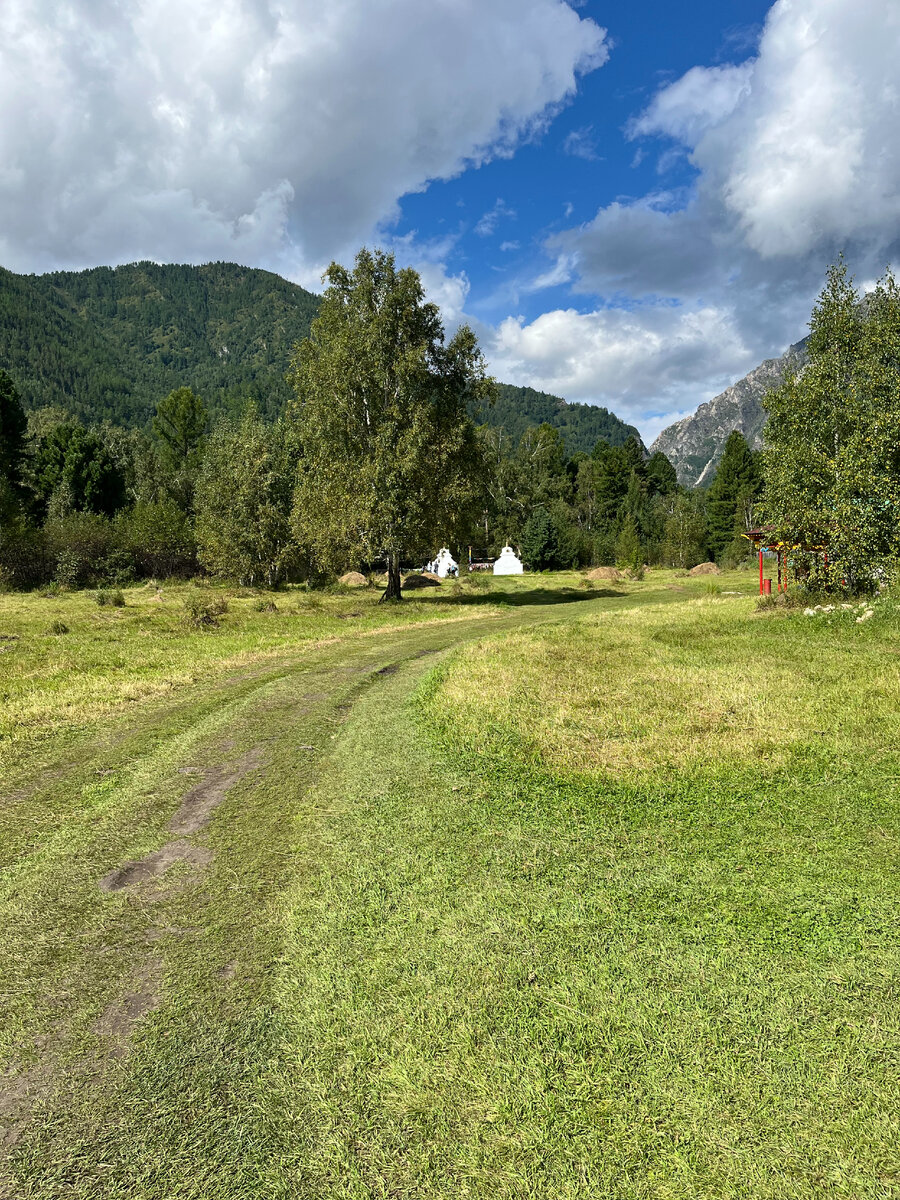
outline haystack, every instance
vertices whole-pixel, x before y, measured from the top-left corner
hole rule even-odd
[[[713,562],[706,562],[697,565],[688,572],[690,576],[717,575],[721,573],[719,567]]]
[[[402,590],[412,590],[424,588],[441,587],[441,581],[428,574],[409,574],[402,582]]]
[[[617,568],[609,566],[602,566],[593,569],[587,573],[586,578],[590,580],[617,581],[622,581],[623,576]]]
[[[368,586],[368,581],[364,575],[357,571],[349,571],[340,577],[339,582],[345,586],[356,587]]]

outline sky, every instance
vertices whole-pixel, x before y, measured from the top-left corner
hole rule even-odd
[[[419,270],[449,329],[470,322],[498,379],[605,406],[637,425],[648,444],[660,430],[802,336],[828,266],[843,251],[859,284],[868,285],[900,256],[900,0],[693,0],[689,6],[659,0],[128,0],[4,0],[0,8],[0,265],[22,273],[120,263],[233,261],[272,270],[317,291],[329,261],[350,263],[359,245],[380,245]]]

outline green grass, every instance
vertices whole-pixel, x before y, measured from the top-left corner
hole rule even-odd
[[[587,590],[576,575],[536,578],[449,590],[398,613],[360,608],[358,595],[326,597],[302,644],[276,641],[267,623],[296,619],[254,610],[258,597],[231,597],[221,631],[171,634],[197,675],[133,707],[79,708],[82,733],[46,732],[58,759],[0,811],[5,870],[0,905],[5,1059],[34,1106],[9,1153],[9,1196],[47,1200],[469,1198],[876,1198],[900,1196],[898,1096],[898,677],[900,622],[887,602],[863,625],[851,615],[756,614],[747,575],[723,576],[714,595],[703,582],[652,572],[644,583]],[[96,881],[167,842],[172,815],[201,770],[232,769],[258,755],[191,842],[214,856],[202,871],[175,866],[158,884],[105,894]],[[352,604],[372,624],[351,632],[329,614]],[[56,614],[78,633],[92,599]],[[145,1016],[124,1022],[129,996],[153,995]],[[252,669],[236,670],[230,659],[246,650]],[[38,644],[29,667],[42,688]]]

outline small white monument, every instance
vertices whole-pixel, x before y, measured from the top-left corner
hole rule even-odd
[[[495,562],[493,566],[493,573],[496,575],[515,575],[524,573],[524,568],[522,562],[516,555],[511,546],[503,546],[500,556]]]
[[[458,565],[452,556],[448,548],[444,547],[439,552],[435,559],[426,565],[425,570],[434,574],[441,578],[454,577],[458,575]]]

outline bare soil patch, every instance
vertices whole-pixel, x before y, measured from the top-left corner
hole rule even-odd
[[[146,1015],[158,1007],[160,1000],[159,992],[164,962],[159,956],[153,956],[144,963],[133,981],[133,990],[109,1005],[94,1025],[95,1032],[114,1041],[117,1045],[113,1049],[114,1056],[123,1053],[134,1026]]]
[[[691,576],[716,575],[721,574],[720,568],[713,562],[707,562],[696,565],[687,573]]]
[[[187,793],[168,825],[172,833],[183,836],[195,833],[206,826],[214,810],[224,799],[229,789],[245,775],[259,765],[261,755],[259,749],[253,749],[234,764],[224,768],[218,768],[211,774]]]
[[[182,862],[197,868],[205,867],[213,858],[212,851],[181,839],[169,842],[143,859],[129,862],[109,873],[98,883],[102,891],[115,892],[157,879],[177,863]]]

